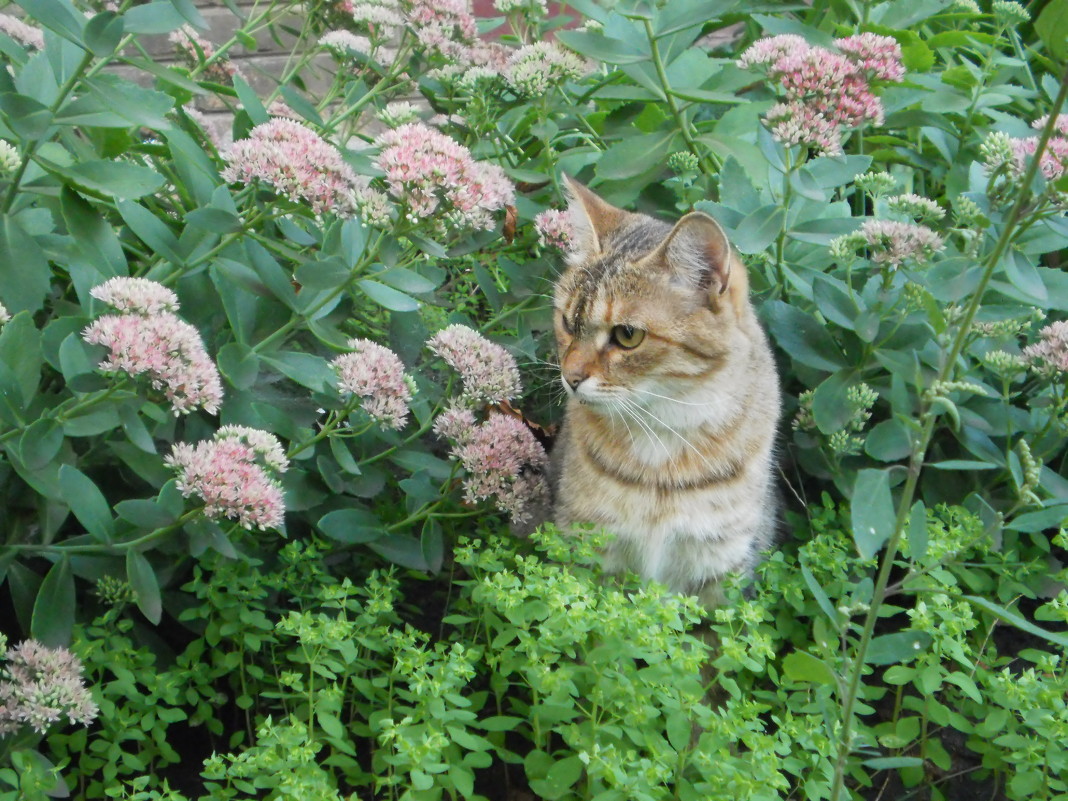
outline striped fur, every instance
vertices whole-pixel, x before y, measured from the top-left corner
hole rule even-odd
[[[591,522],[616,535],[604,557],[608,572],[629,570],[710,602],[715,599],[717,580],[726,572],[748,570],[773,539],[776,515],[773,481],[773,447],[780,407],[778,380],[770,348],[749,301],[746,270],[711,217],[698,213],[687,215],[674,226],[610,206],[585,187],[569,181],[576,248],[555,291],[556,333],[563,383],[569,396],[564,423],[553,454],[554,518],[559,526]],[[612,338],[616,325],[646,332],[643,340],[630,350]]]

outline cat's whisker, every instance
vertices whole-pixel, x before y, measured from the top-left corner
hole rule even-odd
[[[631,392],[648,395],[679,404],[698,407],[706,406],[707,404],[703,403],[689,402],[656,393],[646,390],[635,388],[631,388]]]
[[[670,457],[671,451],[654,429],[650,426],[648,422],[642,419],[641,414],[644,410],[632,401],[624,397],[618,399],[622,408],[626,409],[634,421],[645,430],[651,439],[657,443],[664,452],[665,456]]]
[[[695,446],[685,437],[649,410],[645,409],[645,413],[649,415],[654,421],[665,428],[673,434],[702,460],[710,470],[715,471],[715,467],[709,459]]]

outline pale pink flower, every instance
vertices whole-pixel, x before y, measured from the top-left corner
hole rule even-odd
[[[350,58],[355,54],[369,55],[373,47],[369,39],[343,30],[329,31],[320,38],[318,44],[325,49],[329,50],[335,57],[341,59]]]
[[[884,116],[883,103],[872,93],[869,82],[873,79],[900,81],[904,74],[899,46],[893,39],[868,33],[835,41],[842,52],[838,53],[810,44],[797,35],[782,35],[759,40],[744,52],[737,63],[742,67],[764,66],[769,78],[783,86],[784,100],[771,109],[765,119],[775,138],[787,145],[809,145],[828,156],[842,153],[841,139],[846,129],[856,128],[867,122],[881,124]]]
[[[338,391],[344,395],[363,397],[362,407],[369,416],[384,427],[398,429],[404,427],[408,413],[408,405],[412,398],[412,392],[404,372],[404,365],[396,354],[388,348],[366,339],[352,339],[347,343],[352,352],[343,354],[332,361],[331,366],[338,374]]]
[[[283,493],[276,476],[289,466],[280,444],[270,433],[231,425],[219,430],[211,441],[202,441],[196,444],[176,443],[164,462],[178,473],[177,487],[185,498],[196,496],[204,500],[204,513],[211,519],[229,518],[235,520],[246,529],[280,528],[284,519]]]
[[[1025,348],[1022,354],[1027,358],[1037,362],[1046,372],[1068,372],[1068,321],[1057,321],[1039,330],[1040,341]]]
[[[446,427],[458,432],[452,452],[468,473],[464,479],[465,497],[471,503],[493,497],[499,509],[510,514],[513,522],[520,523],[526,519],[530,508],[544,501],[548,492],[547,484],[540,473],[548,464],[548,458],[543,448],[530,431],[519,419],[510,415],[491,412],[484,422],[464,430],[458,417]]]
[[[553,42],[543,41],[523,46],[512,55],[504,76],[515,93],[522,97],[534,97],[546,94],[552,87],[581,77],[586,70],[586,66],[582,59],[574,53]]]
[[[866,32],[849,37],[837,39],[833,42],[842,52],[848,54],[865,71],[870,73],[877,79],[896,82],[903,80],[905,70],[902,61],[902,51],[897,41],[891,37]]]
[[[147,315],[155,315],[164,312],[177,312],[179,308],[177,295],[170,289],[154,281],[142,278],[121,276],[112,278],[92,289],[90,295],[119,311]]]
[[[1068,136],[1068,114],[1059,114],[1055,123],[1054,129],[1054,133],[1064,136]],[[1044,129],[1049,120],[1049,115],[1044,115],[1034,121],[1031,126],[1033,129],[1040,130]]]
[[[886,265],[891,268],[898,268],[907,260],[912,260],[919,264],[925,264],[934,253],[942,250],[944,246],[942,239],[928,227],[919,224],[882,220],[870,220],[861,225],[860,232],[872,252],[871,258],[873,262]]]
[[[0,14],[0,33],[5,34],[20,44],[31,49],[40,50],[44,49],[44,39],[43,32],[38,28],[28,24],[16,17],[6,14]]]
[[[493,404],[514,398],[521,393],[520,378],[515,360],[506,349],[490,341],[474,330],[459,324],[453,324],[435,334],[427,343],[430,350],[445,360],[448,365],[460,373],[463,384],[463,396],[469,405]]]
[[[1039,169],[1047,181],[1056,181],[1066,174],[1068,170],[1068,138],[1060,136],[1052,136],[1048,141],[1039,163]],[[1013,160],[1012,165],[1012,171],[1017,176],[1021,176],[1026,170],[1028,163],[1036,153],[1039,137],[1028,138],[1011,140]],[[1068,115],[1060,115],[1067,118]]]
[[[422,123],[410,123],[382,134],[376,142],[382,150],[374,163],[385,173],[385,181],[393,197],[407,207],[409,220],[434,218],[451,227],[489,229],[493,227],[492,213],[514,201],[514,187],[498,165],[474,160],[467,148],[444,134]]]
[[[570,215],[565,211],[550,209],[537,214],[534,219],[534,224],[537,232],[539,244],[554,247],[564,251],[570,251],[574,235]]]
[[[217,122],[213,121],[209,116],[196,109],[192,102],[182,105],[182,112],[198,126],[216,150],[220,152],[233,141],[229,134],[229,126],[221,124],[226,121],[225,115],[217,115]]]
[[[355,23],[367,29],[375,43],[396,39],[406,22],[398,0],[365,0],[365,2],[351,3],[351,17]]]
[[[303,117],[295,111],[282,99],[274,99],[265,110],[270,117],[289,119],[299,122],[303,122]]]
[[[10,321],[11,317],[10,313],[2,303],[0,303],[0,326]]]
[[[412,0],[407,16],[409,25],[422,45],[449,58],[462,59],[477,36],[477,23],[470,11],[466,0]]]
[[[50,727],[65,717],[68,721],[88,725],[96,718],[99,710],[84,685],[82,662],[66,648],[49,648],[34,640],[25,640],[5,653],[6,662],[0,670],[0,736],[16,732],[26,724],[39,734],[46,734]]]
[[[353,188],[353,201],[358,215],[366,224],[381,228],[387,227],[392,222],[394,209],[388,198],[385,194],[370,186],[370,179],[365,176],[357,176]]]
[[[227,182],[251,183],[259,180],[290,200],[307,202],[316,214],[332,212],[341,216],[353,216],[356,211],[353,194],[357,176],[344,161],[339,151],[307,127],[293,120],[275,118],[253,128],[246,139],[238,140],[222,154],[227,164],[221,174]]]
[[[462,443],[466,441],[469,434],[476,427],[476,419],[473,411],[465,406],[455,403],[451,403],[435,419],[433,426],[434,433],[441,438],[454,440]]]
[[[93,289],[91,294],[125,313],[102,316],[84,330],[81,335],[88,343],[106,346],[109,356],[97,366],[105,372],[124,372],[133,377],[145,374],[154,389],[162,390],[176,415],[201,407],[212,414],[216,414],[223,395],[221,381],[217,368],[208,355],[198,330],[172,313],[177,309],[177,299],[169,289],[145,279],[115,278]]]
[[[208,63],[202,74],[206,79],[223,84],[230,83],[235,75],[240,75],[240,71],[228,57],[214,58],[217,51],[212,43],[200,36],[194,28],[187,24],[169,34],[168,39],[175,46],[175,50],[183,57],[190,67],[195,68]]]

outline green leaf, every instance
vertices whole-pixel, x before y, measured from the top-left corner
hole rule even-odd
[[[909,428],[902,421],[895,419],[883,421],[873,427],[866,437],[864,449],[866,453],[879,461],[888,462],[898,461],[907,457],[911,452],[912,446]]]
[[[651,56],[646,39],[623,40],[616,38],[611,38],[599,32],[561,31],[556,34],[556,38],[572,50],[597,61],[616,65],[636,63],[650,60]]]
[[[910,510],[907,530],[910,555],[914,561],[922,561],[926,556],[928,544],[928,525],[926,509],[922,501],[917,500]]]
[[[240,75],[234,75],[233,80],[233,85],[242,106],[248,115],[253,125],[265,124],[270,118],[258,95]]]
[[[259,359],[257,355],[248,345],[232,342],[223,346],[219,351],[217,357],[217,363],[220,371],[235,388],[241,390],[246,390],[252,387],[258,375],[259,369]]]
[[[810,569],[807,565],[802,564],[801,569],[802,577],[820,608],[837,628],[841,628],[841,615],[835,607],[826,593],[816,580]]]
[[[963,471],[984,470],[996,469],[997,465],[985,461],[957,459],[955,460],[946,460],[928,464],[927,467],[943,470],[959,470]]]
[[[294,352],[279,352],[268,356],[262,356],[262,361],[274,367],[293,381],[316,392],[322,392],[335,383],[336,375],[325,360],[321,357],[310,354]]]
[[[130,499],[116,504],[115,511],[118,517],[146,531],[152,531],[170,525],[176,521],[178,515],[172,510],[167,509],[156,500],[150,499]]]
[[[1053,507],[1020,515],[1014,518],[1005,526],[1008,530],[1032,533],[1065,525],[1068,520],[1068,505],[1061,504]]]
[[[368,510],[351,508],[333,511],[323,516],[316,525],[319,530],[328,537],[336,541],[346,544],[368,543],[377,540],[386,534],[386,528],[378,518]]]
[[[94,267],[106,277],[128,275],[128,266],[122,246],[113,226],[89,203],[69,187],[63,187],[60,194],[60,205],[63,219],[66,224],[68,233],[78,242],[79,249],[88,250]]]
[[[179,254],[179,243],[169,227],[141,205],[126,201],[120,201],[116,205],[120,215],[135,235],[139,238],[154,252],[177,265],[183,264],[184,260]]]
[[[24,140],[35,141],[43,138],[48,134],[53,123],[53,115],[49,108],[33,98],[11,92],[0,93],[0,108],[8,125],[14,133]]]
[[[357,282],[358,288],[373,301],[384,308],[394,311],[404,312],[417,310],[421,305],[418,301],[399,291],[373,280],[364,279]]]
[[[795,361],[805,365],[830,372],[834,372],[846,365],[837,344],[826,330],[810,315],[791,305],[775,300],[764,304],[763,311],[768,327],[780,348]]]
[[[410,569],[429,572],[430,568],[423,555],[421,541],[408,535],[392,534],[388,534],[376,540],[367,543],[369,548],[395,564]]]
[[[103,160],[87,160],[65,167],[49,162],[45,166],[52,172],[70,181],[78,187],[90,193],[112,198],[135,199],[154,193],[163,185],[165,180],[162,175],[149,168],[121,161]]]
[[[144,555],[131,548],[127,550],[126,564],[127,576],[135,595],[137,606],[151,623],[158,625],[161,619],[162,607],[159,583],[154,570]]]
[[[52,567],[42,582],[33,606],[30,630],[32,637],[48,647],[55,648],[69,645],[73,629],[76,608],[74,579],[69,559],[65,554]]]
[[[1014,250],[1010,250],[1002,259],[1000,263],[1010,283],[1039,305],[1045,305],[1048,298],[1048,292],[1036,267],[1025,255]]]
[[[653,134],[635,135],[613,145],[602,155],[597,163],[596,173],[602,181],[631,179],[647,171],[663,161],[672,151],[672,145],[676,135],[675,130]]]
[[[813,300],[820,313],[828,320],[848,330],[854,330],[854,322],[861,310],[857,302],[858,298],[849,294],[847,285],[842,281],[818,272],[813,277]]]
[[[41,378],[41,369],[43,362],[40,331],[36,327],[29,313],[20,312],[0,328],[0,361],[10,367],[20,393],[21,408],[28,407],[36,395]]]
[[[877,770],[888,770],[909,767],[923,767],[924,763],[924,759],[917,757],[879,757],[865,760],[861,763],[865,766]]]
[[[994,617],[1019,629],[1064,648],[1068,648],[1068,637],[1062,634],[1049,632],[1035,625],[1018,614],[1007,609],[985,598],[965,594],[964,598],[973,604],[993,615]]]
[[[782,206],[764,206],[749,214],[734,230],[731,240],[738,251],[744,254],[753,254],[762,252],[776,240],[782,230],[785,217],[785,212]]]
[[[11,314],[21,311],[36,312],[41,308],[51,283],[51,269],[43,252],[34,238],[27,234],[16,220],[6,214],[0,217],[0,299]]]
[[[48,465],[60,451],[64,440],[63,432],[60,426],[53,420],[49,418],[42,418],[37,420],[24,431],[19,444],[19,457],[27,469],[31,471],[37,471]]]
[[[782,668],[787,677],[795,681],[810,682],[832,686],[836,686],[837,682],[834,672],[824,661],[805,651],[793,651],[784,658]]]
[[[26,11],[28,15],[46,27],[81,47],[85,17],[74,8],[72,4],[63,0],[17,0],[18,4]]]
[[[851,520],[853,537],[859,553],[865,559],[873,558],[879,551],[893,532],[895,521],[895,513],[889,483],[889,474],[886,470],[864,469],[857,473],[850,505]]]
[[[131,33],[154,34],[170,33],[185,24],[185,18],[177,12],[170,0],[156,0],[147,4],[135,6],[126,11],[124,17],[126,30]]]
[[[185,216],[185,220],[188,226],[205,230],[220,234],[232,233],[241,230],[243,224],[237,216],[227,211],[206,207],[196,209]]]
[[[105,542],[110,542],[114,534],[114,523],[111,513],[111,509],[103,495],[94,482],[78,469],[70,465],[63,465],[59,471],[59,482],[64,494],[64,499],[77,519],[95,539]]]
[[[539,797],[552,801],[564,797],[581,778],[584,768],[582,761],[578,756],[571,756],[555,762],[550,766],[543,779],[531,779],[530,786]]]
[[[878,636],[871,640],[865,659],[868,664],[882,665],[893,664],[909,661],[920,655],[933,640],[929,633],[922,631],[905,631]]]
[[[295,272],[294,277],[301,286],[314,290],[332,290],[342,286],[351,278],[352,274],[350,269],[340,257],[332,256],[320,260],[310,261],[300,265]]]
[[[444,557],[444,539],[440,524],[432,518],[428,518],[423,525],[420,538],[421,549],[423,557],[431,572],[437,574],[441,569]]]
[[[118,46],[124,31],[124,19],[111,11],[104,11],[97,14],[89,20],[85,28],[84,35],[85,46],[97,56],[102,57],[110,56]]]
[[[1052,57],[1056,60],[1063,61],[1068,58],[1068,0],[1052,0],[1043,9],[1034,23],[1035,30]]]

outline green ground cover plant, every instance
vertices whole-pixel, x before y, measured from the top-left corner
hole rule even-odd
[[[23,0],[0,13],[0,636],[0,798],[259,799],[583,799],[1068,797],[1065,568],[1068,287],[1062,256],[1068,240],[1068,4],[949,0],[744,5],[728,0],[574,2],[556,17],[538,0],[497,0],[498,19],[476,20],[461,1],[269,2],[238,9],[231,39],[209,43],[199,11],[185,0],[111,3]],[[562,175],[585,181],[611,202],[669,218],[697,208],[718,218],[749,267],[755,299],[777,350],[789,415],[782,434],[783,544],[714,611],[639,582],[603,578],[595,555],[602,533],[527,532],[546,507],[546,443],[558,413],[548,291],[567,244]],[[268,91],[242,57],[270,36],[291,43],[293,56]],[[149,37],[168,37],[186,66],[162,66],[149,55]],[[199,100],[231,111],[226,132],[196,110]]]

